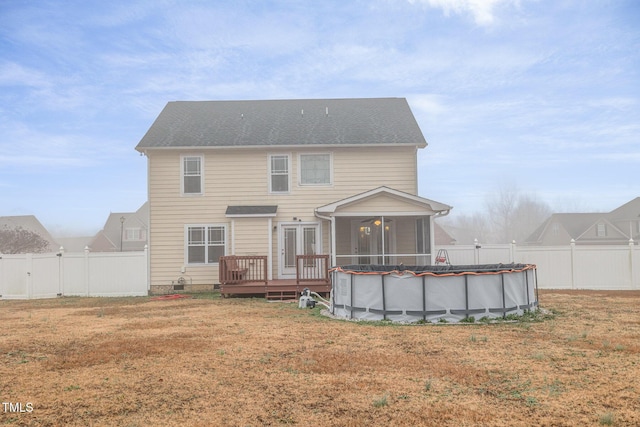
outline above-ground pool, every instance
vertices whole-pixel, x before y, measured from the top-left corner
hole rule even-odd
[[[389,320],[399,322],[437,322],[441,321],[456,322],[466,319],[499,318],[511,314],[522,315],[525,311],[538,309],[536,266],[529,264],[494,264],[490,265],[467,265],[403,266],[357,265],[337,267],[332,270],[332,286],[330,310],[333,315],[349,319],[376,320]]]

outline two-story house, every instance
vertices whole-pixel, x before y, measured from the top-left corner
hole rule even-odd
[[[169,102],[136,147],[148,160],[149,241],[151,282],[152,291],[159,291],[179,282],[191,290],[208,289],[219,280],[220,256],[266,256],[265,273],[267,280],[296,279],[297,255],[327,254],[331,265],[360,264],[430,264],[434,255],[434,217],[448,214],[450,206],[418,196],[417,151],[427,144],[405,98],[379,98],[375,99],[326,99]]]
[[[138,251],[143,251],[147,243],[147,235],[149,211],[148,206],[148,202],[145,202],[136,212],[124,212],[110,213],[103,228],[92,238],[88,244],[89,249],[93,252]]]
[[[627,245],[630,241],[637,244],[640,239],[640,196],[609,212],[591,213],[554,213],[528,237],[525,243],[531,245],[565,245],[572,241],[579,245]]]

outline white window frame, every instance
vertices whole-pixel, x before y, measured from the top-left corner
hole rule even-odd
[[[599,237],[606,237],[607,235],[606,224],[604,223],[598,223],[596,226],[596,236]]]
[[[333,185],[333,153],[329,152],[312,152],[308,153],[298,153],[298,185],[301,186],[324,186],[324,187]],[[322,155],[329,156],[329,182],[325,183],[304,183],[302,179],[303,177],[302,171],[303,163],[302,158],[305,156],[312,156],[315,155]]]
[[[204,195],[204,178],[205,162],[204,155],[198,154],[190,154],[188,155],[182,155],[180,158],[180,166],[181,194],[188,197],[191,196],[200,196]],[[198,158],[200,162],[200,192],[196,193],[185,192],[185,179],[186,175],[185,164],[185,160],[189,158]]]
[[[144,240],[143,229],[140,227],[128,227],[130,228],[125,228],[124,233],[125,234],[124,239],[126,241],[142,241]]]
[[[184,227],[184,264],[192,266],[215,266],[219,264],[219,261],[208,262],[208,252],[209,246],[214,246],[209,244],[209,232],[211,228],[223,228],[224,244],[219,246],[224,246],[224,251],[223,255],[228,255],[228,226],[224,223],[214,223],[212,224],[186,224]],[[191,228],[204,228],[204,235],[205,239],[203,244],[205,249],[204,254],[204,262],[189,262],[189,232]]]
[[[291,191],[291,178],[292,170],[291,157],[292,157],[290,153],[271,153],[267,156],[268,168],[268,181],[269,193],[274,194],[289,194]],[[272,187],[272,178],[273,174],[272,167],[272,157],[286,157],[287,161],[287,184],[288,188],[287,191],[274,191]]]

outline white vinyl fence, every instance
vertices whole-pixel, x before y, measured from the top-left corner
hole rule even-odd
[[[458,265],[508,263],[524,263],[537,265],[537,278],[538,288],[546,289],[636,290],[640,290],[640,249],[632,241],[627,245],[577,245],[572,242],[565,246],[519,246],[515,244],[499,245],[480,245],[440,246],[435,249],[446,249],[451,264]]]
[[[81,253],[68,253],[64,252],[43,254],[0,255],[0,299],[52,298],[58,296],[148,296],[148,251],[136,252],[92,253],[88,251]],[[537,264],[537,282],[539,288],[546,289],[640,290],[640,249],[630,241],[630,245],[615,245],[583,246],[572,243],[565,246],[518,246],[514,244],[500,245],[468,245],[440,246],[435,249],[446,249],[451,263],[455,265],[510,263]]]
[[[148,296],[148,250],[142,252],[91,253],[87,250],[82,253],[68,253],[64,252],[39,254],[0,255],[0,299],[17,299],[50,298],[58,296]]]

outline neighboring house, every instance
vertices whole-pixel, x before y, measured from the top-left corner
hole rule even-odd
[[[637,244],[640,239],[640,196],[608,213],[557,213],[552,215],[526,240],[525,244],[546,245],[565,245],[573,239],[576,244],[592,245],[597,244],[628,244],[631,238]]]
[[[453,237],[446,228],[436,222],[434,222],[434,242],[436,246],[440,246],[455,245],[457,242],[456,238]]]
[[[94,252],[143,251],[147,243],[149,207],[147,201],[135,212],[111,213],[108,218],[102,230],[98,232],[88,244],[89,249]]]
[[[449,214],[450,206],[418,196],[418,174],[417,151],[427,144],[406,100],[402,98],[375,99],[312,99],[288,100],[169,102],[135,149],[148,157],[150,227],[149,231],[151,288],[168,285],[185,276],[193,288],[218,283],[219,257],[225,255],[262,255],[267,257],[268,280],[296,278],[296,254],[329,254],[331,265],[360,264],[429,264],[434,258],[434,217]]]
[[[49,244],[45,249],[45,251],[57,251],[60,246],[47,230],[34,215],[22,215],[20,216],[4,216],[0,217],[0,229],[5,228],[12,229],[19,228],[36,233]]]
[[[90,243],[96,236],[81,236],[79,237],[54,237],[58,243],[63,249],[66,253],[72,252],[76,253],[80,252],[84,252],[85,249],[89,247]]]

